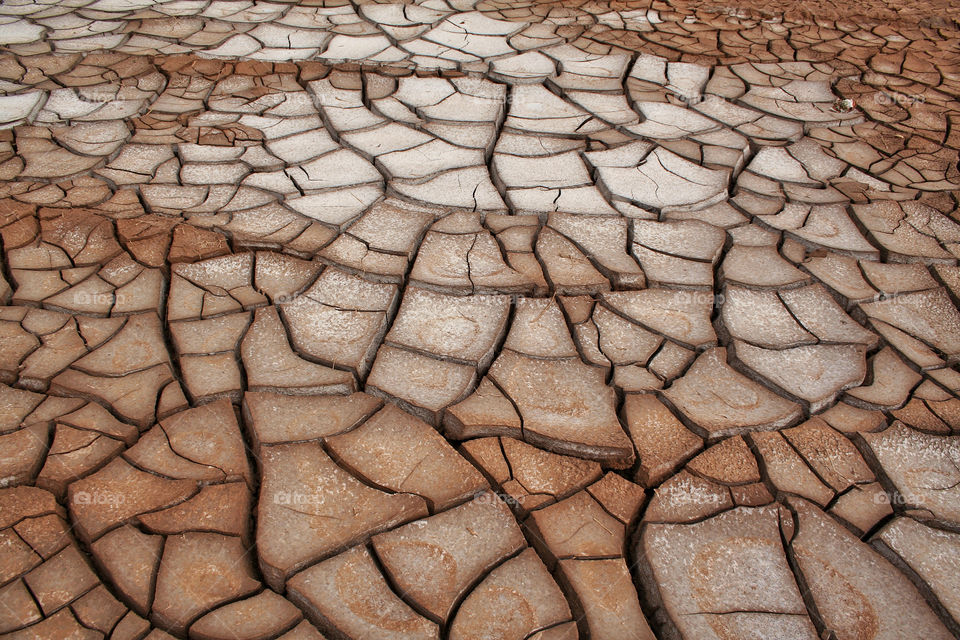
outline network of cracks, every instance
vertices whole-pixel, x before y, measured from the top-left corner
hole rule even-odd
[[[949,7],[817,3],[805,13],[787,2],[728,7],[702,2],[510,2],[463,0],[381,3],[190,0],[12,0],[0,4],[0,639],[370,640],[777,639],[948,639],[960,635],[960,168],[960,31]]]

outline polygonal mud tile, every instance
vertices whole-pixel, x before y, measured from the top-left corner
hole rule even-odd
[[[131,525],[124,525],[111,531],[93,543],[91,549],[98,566],[129,605],[141,615],[148,615],[153,601],[155,580],[159,565],[164,541],[162,536],[146,534]]]
[[[577,356],[577,352],[559,305],[552,299],[520,298],[517,302],[509,333],[503,346],[507,349],[526,355],[539,358],[569,358]]]
[[[789,540],[799,570],[826,625],[847,637],[866,632],[875,636],[887,634],[897,635],[919,633],[928,638],[948,638],[952,636],[911,582],[900,572],[852,534],[813,505],[801,499],[791,499],[789,503],[796,513],[796,532]],[[842,592],[854,600],[844,606],[836,595]]]
[[[367,392],[396,401],[405,409],[428,423],[439,426],[444,409],[466,397],[476,382],[476,369],[471,366],[425,356],[415,351],[385,345],[380,348],[367,382]]]
[[[243,411],[244,419],[249,428],[255,454],[259,454],[262,446],[266,445],[314,440],[352,430],[378,411],[383,403],[378,399],[362,393],[347,395],[294,396],[269,392],[248,392],[244,394]],[[323,415],[325,420],[317,421],[316,415]]]
[[[608,640],[625,637],[640,640],[651,640],[655,637],[638,603],[635,588],[626,562],[621,558],[601,559],[565,559],[560,561],[561,581],[577,595],[578,603],[573,614],[593,637]]]
[[[387,329],[387,318],[392,312],[398,296],[397,288],[392,285],[374,284],[335,269],[326,269],[310,288],[292,300],[279,306],[290,332],[292,345],[300,352],[314,360],[347,367],[360,377],[365,376],[371,364],[378,345]]]
[[[522,293],[532,289],[532,284],[527,278],[504,263],[500,248],[489,231],[475,226],[475,232],[462,232],[446,233],[434,230],[428,232],[421,245],[415,262],[410,274],[411,282],[425,288],[461,295],[472,293]]]
[[[290,599],[304,610],[308,618],[331,635],[340,634],[350,637],[370,637],[378,635],[409,638],[439,639],[439,625],[420,615],[394,593],[367,548],[358,546],[308,568],[289,580],[288,589]]]
[[[113,337],[83,357],[75,361],[71,368],[55,377],[51,382],[51,389],[56,389],[67,395],[92,396],[110,404],[121,417],[140,426],[146,426],[153,421],[157,407],[157,399],[165,386],[174,381],[158,317],[152,314],[131,316]]]
[[[960,511],[953,496],[958,492],[958,444],[954,436],[937,436],[921,433],[896,421],[882,432],[861,434],[877,462],[898,493],[908,514],[947,523],[960,521]]]
[[[799,398],[809,405],[811,412],[820,412],[834,402],[840,393],[863,382],[866,372],[865,350],[861,346],[847,345],[806,345],[785,349],[774,350],[757,347],[744,342],[734,341],[733,352],[738,361],[795,398]]]
[[[103,637],[102,633],[84,626],[79,622],[69,608],[64,608],[34,625],[25,628],[7,635],[13,640],[28,640],[36,638],[76,638],[80,640],[98,640]]]
[[[641,580],[650,592],[657,610],[657,620],[678,633],[719,639],[725,635],[771,634],[795,638],[817,638],[817,633],[810,619],[781,543],[779,507],[744,508],[740,507],[695,524],[650,524],[645,527],[636,552],[641,561]]]
[[[123,445],[129,445],[135,441],[137,436],[136,428],[117,420],[98,404],[90,403],[75,411],[59,418],[55,428],[53,440],[46,459],[37,479],[37,485],[63,497],[69,483],[93,472],[105,464],[123,449]]]
[[[450,296],[412,287],[406,290],[396,318],[386,338],[388,343],[393,343],[431,355],[473,364],[485,369],[494,358],[494,350],[506,329],[509,301],[505,296]]]
[[[902,406],[907,400],[910,392],[920,381],[922,377],[910,367],[888,346],[875,354],[870,361],[871,375],[871,384],[849,389],[846,394],[851,403],[867,408],[883,408],[892,409]]]
[[[241,482],[230,482],[219,485],[208,485],[201,488],[195,496],[174,506],[138,516],[139,520],[146,531],[170,535],[190,530],[195,531],[206,531],[239,537],[246,542],[249,538],[249,520],[251,505],[251,495],[247,486]]]
[[[958,610],[957,591],[956,585],[958,574],[955,566],[957,561],[957,549],[960,542],[956,533],[926,526],[908,518],[899,517],[886,524],[871,540],[887,558],[896,563],[901,562],[918,574],[933,592],[943,607],[956,619]]]
[[[257,540],[260,566],[269,585],[276,590],[282,590],[285,582],[291,575],[308,564],[337,552],[374,533],[427,514],[426,503],[421,497],[409,494],[390,494],[367,486],[336,464],[316,441],[293,444],[282,444],[265,447],[261,455],[262,481],[258,505]]]
[[[480,436],[506,436],[521,437],[521,420],[511,400],[504,395],[489,378],[484,377],[473,393],[461,402],[449,407],[444,411],[443,422],[444,433],[448,437],[462,440]]]
[[[566,497],[600,478],[601,470],[599,463],[570,456],[563,456],[546,451],[512,438],[487,437],[467,441],[462,446],[462,451],[505,495],[501,496],[518,514],[522,515]]]
[[[249,595],[261,585],[254,577],[253,559],[248,556],[239,539],[212,533],[187,532],[168,537],[165,543],[156,582],[156,592],[153,604],[153,617],[160,625],[183,634],[189,625],[204,612],[223,603]]]
[[[739,373],[726,363],[726,348],[712,348],[700,355],[684,376],[677,380],[664,394],[678,410],[711,439],[747,431],[777,429],[797,422],[801,416],[801,407],[795,403],[779,396]]]
[[[723,281],[730,284],[738,284],[756,288],[776,288],[792,286],[808,281],[809,277],[782,257],[774,245],[755,246],[743,244],[734,244],[727,253],[721,265],[720,274]]]
[[[671,290],[666,288],[654,288],[640,291],[604,293],[601,298],[606,305],[614,311],[649,330],[693,348],[702,348],[716,343],[717,337],[709,319],[714,305],[714,297],[713,293]]]
[[[802,326],[774,291],[750,289],[743,287],[731,285],[724,288],[721,316],[724,330],[733,338],[743,340],[759,347],[779,349],[815,343],[817,339]]]
[[[24,578],[25,583],[33,594],[42,611],[48,615],[74,600],[96,585],[99,581],[83,555],[76,546],[70,545],[27,574]]]
[[[855,484],[866,484],[874,481],[875,477],[853,444],[819,418],[813,418],[796,427],[784,430],[782,434],[791,444],[823,481],[839,493],[845,491]]]
[[[695,210],[714,204],[726,198],[728,177],[727,173],[703,167],[687,160],[659,146],[633,166],[598,166],[598,180],[614,197],[658,210]]]
[[[460,606],[451,624],[450,638],[472,638],[481,635],[492,635],[496,637],[526,637],[533,631],[554,626],[570,619],[570,610],[562,592],[533,549],[527,549],[519,555],[508,560],[489,573],[470,593]]]
[[[168,477],[190,478],[206,482],[218,482],[242,480],[252,483],[252,475],[239,426],[232,405],[226,399],[181,412],[167,418],[145,433],[135,445],[126,452],[125,458],[140,468],[149,470]]]
[[[960,227],[956,222],[930,207],[916,202],[906,202],[902,203],[887,201],[868,204],[855,204],[852,208],[854,214],[878,242],[893,255],[915,258],[930,261],[950,260],[956,256],[960,239]]]
[[[268,589],[255,596],[225,605],[205,615],[190,626],[189,635],[200,640],[225,640],[229,638],[240,640],[254,640],[275,635],[296,626],[302,619],[303,615],[300,610],[284,598]]]
[[[685,427],[661,401],[651,394],[628,394],[625,399],[623,412],[628,432],[637,451],[640,464],[634,479],[645,487],[656,486],[702,447],[704,441]]]
[[[494,565],[525,547],[524,538],[508,507],[492,493],[483,493],[464,505],[373,537],[373,546],[392,582],[432,618],[438,621],[447,620],[455,603],[468,588]]]
[[[326,439],[328,451],[337,461],[368,482],[395,492],[416,494],[428,501],[432,511],[443,510],[487,488],[487,484],[476,470],[469,464],[429,425],[389,404],[358,428]]]
[[[834,492],[822,482],[804,460],[779,432],[758,432],[748,436],[762,460],[771,483],[779,490],[802,496],[823,506],[827,505],[835,496]]]
[[[644,272],[628,252],[628,232],[626,220],[604,217],[592,217],[562,213],[552,213],[548,220],[549,226],[567,238],[593,259],[603,274],[618,288],[642,288],[645,284]]]
[[[625,538],[625,526],[603,510],[601,505],[585,491],[581,491],[566,499],[534,512],[525,525],[531,533],[533,543],[542,549],[541,553],[553,563],[565,558],[599,558],[616,556],[621,553]]]
[[[250,308],[268,303],[266,298],[253,289],[254,254],[246,253],[213,258],[190,264],[182,263],[173,266],[168,301],[168,319],[174,320],[207,317]]]
[[[139,514],[169,506],[189,498],[196,490],[196,482],[191,480],[177,480],[165,478],[139,470],[120,458],[116,458],[95,474],[71,484],[68,490],[68,503],[79,536],[86,541],[94,540],[116,526],[136,518]]]
[[[583,295],[594,294],[611,289],[610,281],[590,262],[589,258],[568,239],[550,228],[543,228],[539,234],[535,247],[536,253],[543,266],[544,275],[557,293],[564,295]]]
[[[241,354],[249,390],[258,391],[274,391],[296,394],[327,393],[346,393],[353,390],[356,380],[351,373],[334,369],[328,365],[320,365],[304,359],[297,355],[291,346],[284,326],[275,306],[256,310],[254,319],[241,344]]]
[[[960,315],[943,288],[907,294],[860,305],[869,318],[883,321],[928,344],[951,359],[955,359],[960,351]]]
[[[43,617],[36,603],[31,596],[29,591],[21,580],[17,580],[6,585],[0,591],[0,599],[4,604],[3,612],[0,616],[0,633],[8,633],[40,621]]]
[[[602,370],[589,367],[576,358],[542,359],[527,356],[505,349],[490,369],[490,377],[514,403],[521,416],[524,439],[554,452],[599,460],[617,466],[630,464],[634,456],[633,449],[615,414],[613,389],[604,384]]]

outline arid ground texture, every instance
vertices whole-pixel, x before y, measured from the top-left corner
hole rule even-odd
[[[490,0],[65,0],[2,0],[0,21],[0,640],[950,640],[960,632],[960,3],[932,1]]]

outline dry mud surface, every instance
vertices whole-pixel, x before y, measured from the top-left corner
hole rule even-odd
[[[433,0],[407,4],[225,0],[11,0],[0,9],[0,639],[380,640],[885,639],[949,639],[960,634],[960,330],[959,9],[949,2],[520,2]]]

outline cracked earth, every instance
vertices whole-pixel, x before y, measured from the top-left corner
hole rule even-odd
[[[22,640],[354,640],[945,639],[960,636],[960,101],[960,10],[946,2],[808,2],[423,0],[407,4],[336,0],[3,0],[0,14],[0,638]]]

